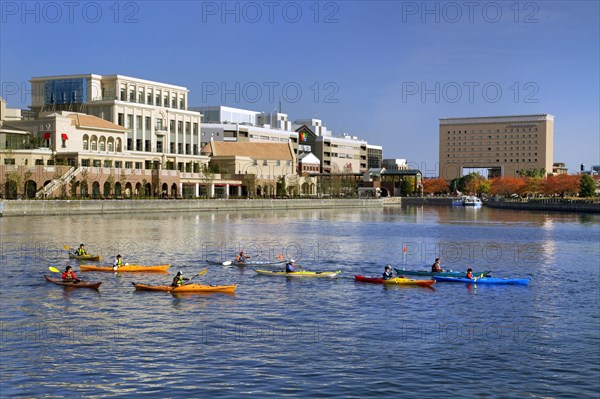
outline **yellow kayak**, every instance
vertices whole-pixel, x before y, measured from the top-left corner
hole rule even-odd
[[[157,265],[140,265],[130,264],[128,265],[123,265],[115,269],[111,266],[82,265],[80,267],[80,271],[90,271],[113,272],[167,272],[171,264]]]
[[[167,285],[148,285],[142,284],[132,283],[136,290],[145,291],[159,291],[177,293],[205,292],[212,292],[233,293],[238,285],[216,286],[197,284],[186,284],[179,286],[175,287]]]
[[[309,271],[303,270],[291,272],[282,271],[278,271],[262,270],[258,269],[254,271],[261,275],[279,276],[294,277],[334,277],[341,273],[341,270],[335,271]]]

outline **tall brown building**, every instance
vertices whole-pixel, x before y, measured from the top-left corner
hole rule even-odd
[[[488,177],[498,176],[515,177],[522,170],[545,169],[546,173],[551,173],[553,165],[553,130],[554,116],[547,114],[533,115],[455,118],[440,118],[439,123],[439,177],[449,180],[462,176],[464,169],[485,168],[489,170]]]

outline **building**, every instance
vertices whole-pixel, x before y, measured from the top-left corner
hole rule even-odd
[[[287,114],[279,113],[262,113],[254,111],[223,106],[208,106],[204,107],[195,107],[191,109],[203,114],[201,139],[202,149],[212,141],[243,142],[278,142],[283,143],[292,142],[295,155],[297,152],[298,134],[292,130]]]
[[[305,152],[312,152],[321,162],[321,169],[323,173],[362,173],[368,171],[367,152],[367,142],[355,136],[345,135],[339,136],[335,136],[323,125],[321,120],[315,118],[306,120],[298,120],[294,122],[294,126],[299,135],[299,146],[302,145]]]
[[[371,144],[367,144],[367,149],[368,169],[377,168],[382,168],[383,150],[382,146],[375,145]]]
[[[547,114],[530,115],[455,118],[440,118],[439,123],[439,176],[447,180],[458,178],[465,174],[465,170],[485,168],[489,170],[488,177],[498,176],[515,177],[523,170],[543,169],[548,173],[553,170],[553,154],[554,116]]]
[[[234,179],[241,181],[239,194],[248,193],[252,196],[276,195],[277,184],[281,182],[282,178],[287,180],[297,176],[296,171],[296,160],[291,143],[251,142],[224,142],[212,141],[202,149],[202,153],[210,157],[210,166],[222,174],[233,175]]]
[[[93,115],[126,128],[126,136],[124,142],[124,150],[131,152],[145,153],[145,157],[153,160],[149,168],[162,168],[170,170],[194,171],[194,163],[207,163],[207,159],[200,157],[201,145],[200,141],[201,113],[187,109],[189,90],[184,87],[119,75],[109,75],[84,74],[36,77],[31,79],[32,91],[32,111],[39,113],[55,111],[71,111]]]
[[[408,169],[407,159],[383,159],[382,162],[382,167],[386,169],[387,170],[404,170]]]

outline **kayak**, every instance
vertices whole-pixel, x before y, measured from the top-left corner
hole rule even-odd
[[[279,276],[294,277],[334,277],[341,273],[341,270],[335,271],[310,271],[302,270],[293,272],[279,271],[273,271],[256,269],[255,272],[261,275]]]
[[[282,266],[284,265],[288,262],[284,260],[282,261],[275,261],[261,260],[263,261],[257,260],[247,260],[243,262],[238,262],[237,260],[232,262],[233,265],[240,266]]]
[[[361,282],[381,284],[409,285],[430,286],[434,284],[436,280],[422,280],[403,278],[397,277],[386,280],[382,278],[378,277],[370,277],[358,275],[355,275],[355,280]]]
[[[434,276],[435,281],[442,282],[454,282],[463,283],[486,284],[504,284],[525,285],[529,284],[530,280],[526,278],[522,279],[493,278],[489,277],[484,277],[472,279],[465,278],[453,277]]]
[[[74,259],[92,261],[99,261],[101,260],[101,256],[97,255],[85,254],[87,255],[77,255],[70,253],[69,254],[69,258]]]
[[[207,264],[218,265],[222,265],[227,266],[231,265],[243,267],[244,266],[282,266],[287,263],[285,260],[281,261],[257,260],[247,260],[243,262],[238,262],[237,260],[221,262],[217,261],[206,260]]]
[[[87,288],[98,289],[98,288],[101,284],[101,282],[87,282],[81,281],[77,283],[73,282],[66,282],[64,281],[60,278],[52,278],[47,276],[43,276],[47,282],[51,282],[55,284],[67,287],[82,288]]]
[[[136,290],[143,291],[157,291],[177,293],[190,292],[212,292],[233,293],[237,287],[237,285],[216,286],[197,284],[187,284],[176,287],[168,285],[149,285],[132,283]]]
[[[81,265],[80,266],[80,271],[90,271],[113,272],[166,272],[170,265],[171,264],[159,265],[140,265],[131,264],[127,265],[123,265],[114,270],[112,266]]]
[[[466,272],[454,271],[451,270],[442,272],[433,272],[425,270],[406,270],[402,269],[394,268],[397,274],[402,275],[425,276],[433,276],[456,277],[466,277]],[[493,272],[491,271],[483,271],[481,272],[473,272],[472,274],[476,276],[480,276],[482,275],[487,276]]]

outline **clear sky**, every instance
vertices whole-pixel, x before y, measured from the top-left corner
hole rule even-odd
[[[25,108],[31,103],[28,80],[34,76],[88,73],[125,75],[185,86],[190,90],[189,106],[225,105],[267,112],[280,108],[293,120],[317,117],[335,134],[348,133],[384,147],[384,158],[406,158],[429,175],[436,175],[438,156],[438,118],[546,113],[555,115],[554,162],[565,162],[571,173],[578,171],[580,163],[600,165],[600,1],[319,1],[81,1],[32,2],[0,1],[0,95],[8,101],[9,107]]]

